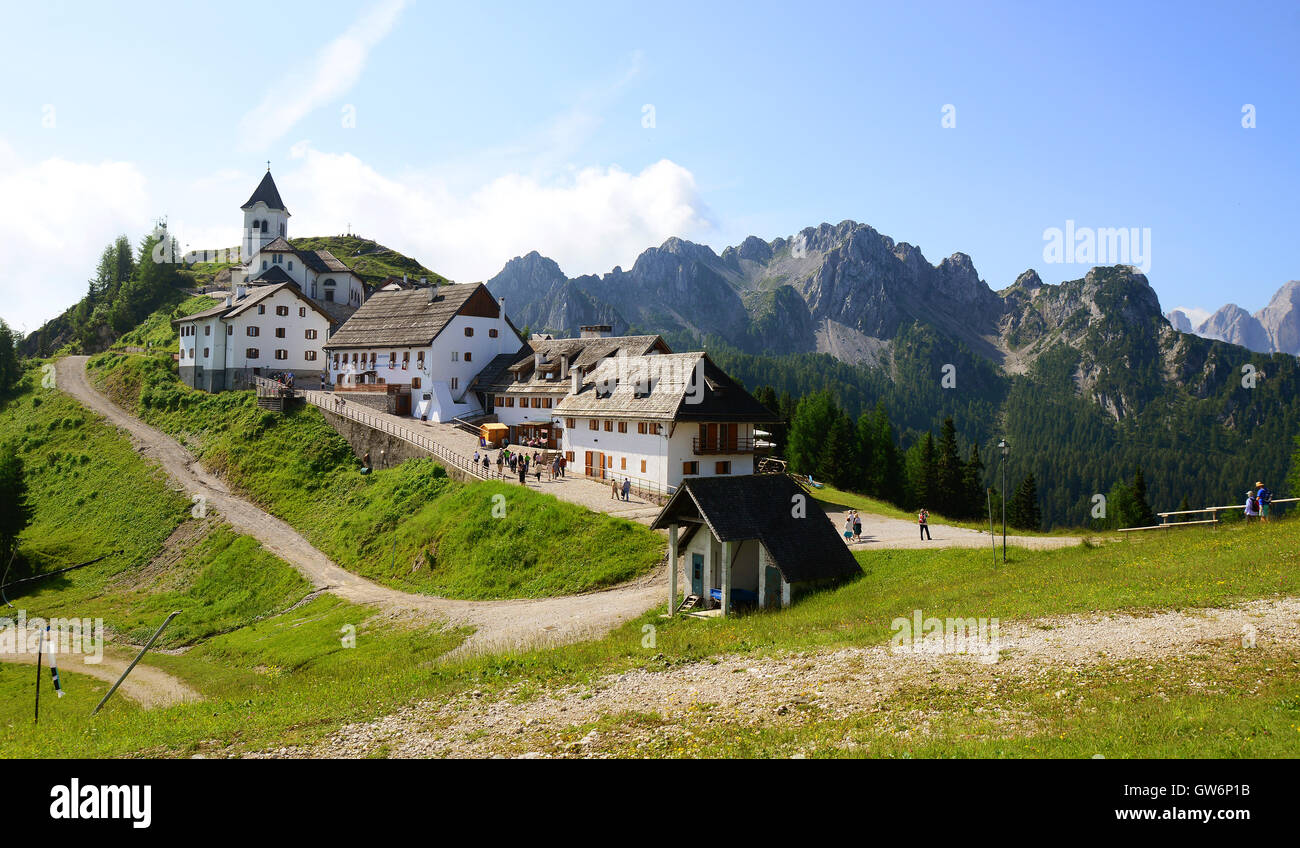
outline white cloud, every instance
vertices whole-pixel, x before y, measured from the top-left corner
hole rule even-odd
[[[1190,321],[1194,329],[1198,327],[1211,316],[1211,312],[1205,309],[1197,307],[1187,307],[1182,306],[1174,308],[1184,313]]]
[[[424,174],[384,176],[354,156],[317,151],[304,143],[293,148],[301,167],[276,179],[286,202],[295,213],[291,223],[291,236],[335,234],[350,229],[417,258],[430,269],[460,281],[484,280],[498,272],[507,260],[535,249],[557,261],[569,276],[606,271],[618,264],[629,265],[641,251],[671,236],[698,238],[712,228],[692,172],[669,160],[661,160],[634,174],[615,166],[574,169],[551,179],[510,173],[463,192],[451,189],[446,182]]]
[[[83,296],[103,246],[124,232],[135,241],[149,227],[151,209],[143,176],[133,163],[108,161],[96,163],[75,162],[55,157],[33,164],[25,164],[0,140],[0,198],[6,199],[0,208],[0,315],[12,326],[31,332]]]
[[[345,94],[359,79],[372,49],[390,32],[407,4],[407,0],[385,0],[368,10],[343,34],[320,49],[312,62],[297,69],[271,86],[260,104],[244,115],[239,124],[239,146],[244,151],[262,150],[280,138],[309,113]]]

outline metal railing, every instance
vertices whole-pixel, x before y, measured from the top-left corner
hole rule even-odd
[[[754,449],[754,439],[748,438],[725,439],[720,437],[703,439],[697,436],[692,438],[693,453],[697,455],[714,454],[739,454],[752,453]]]
[[[480,463],[475,463],[469,458],[458,454],[426,436],[373,413],[362,411],[343,399],[326,392],[307,390],[299,393],[309,401],[322,410],[336,414],[400,439],[433,455],[450,467],[454,467],[479,479],[496,479],[496,473],[484,469]]]

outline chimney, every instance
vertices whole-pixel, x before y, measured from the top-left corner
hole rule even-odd
[[[233,295],[229,294],[226,294],[224,300],[224,306],[227,308],[231,307],[233,302]]]
[[[247,296],[247,286],[242,283],[234,287],[234,296],[236,300],[240,300]]]
[[[534,360],[534,371],[535,373],[540,371],[544,362],[544,356],[541,352],[535,351],[533,356]]]
[[[567,379],[569,375],[569,359],[567,353],[560,353],[560,380]]]
[[[426,286],[428,294],[428,302],[433,303],[437,296],[438,288],[435,284],[431,286]],[[425,284],[426,278],[421,277],[421,284]]]
[[[575,395],[578,394],[581,388],[581,378],[579,369],[575,369],[570,372],[571,382],[571,394]]]
[[[580,338],[608,338],[613,336],[613,329],[612,325],[585,325],[580,327]]]

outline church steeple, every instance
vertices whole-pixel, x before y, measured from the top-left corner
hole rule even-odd
[[[268,168],[263,178],[247,202],[240,207],[244,209],[249,209],[258,202],[262,202],[271,210],[287,212],[271,174],[268,163]]]
[[[242,250],[245,263],[251,262],[253,258],[264,246],[278,237],[288,238],[287,221],[290,215],[282,200],[270,171],[268,161],[268,170],[246,203],[241,206],[243,213],[243,231]]]

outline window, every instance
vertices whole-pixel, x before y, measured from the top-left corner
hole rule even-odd
[[[576,419],[572,418],[565,418],[565,425],[567,429],[573,429],[576,425]]]
[[[531,404],[532,408],[541,408],[541,398],[537,397],[533,397],[531,400]]]
[[[305,339],[313,340],[318,338],[318,331],[315,329],[306,329],[305,332]]]
[[[627,466],[626,457],[622,457],[620,460],[620,470],[625,471]]]
[[[255,359],[260,358],[260,353],[259,349],[255,348],[248,348],[246,351],[246,357],[249,359]]]
[[[288,270],[292,271],[293,269],[293,262],[291,259],[288,263]],[[281,225],[281,228],[283,232],[283,225]]]
[[[258,315],[265,314],[265,306],[263,305],[259,305],[258,308]]]
[[[506,407],[506,400],[505,396],[495,396],[494,404],[498,407]]]
[[[565,451],[565,457],[567,462],[571,463],[575,461],[575,453],[572,451]]]
[[[647,434],[647,422],[638,422],[638,434]]]
[[[205,336],[210,336],[211,334],[211,325],[205,325]]]
[[[423,370],[425,365],[424,358],[425,356],[424,351],[418,351],[417,354],[417,369]]]
[[[259,334],[259,328],[255,326],[248,326],[246,329],[247,336],[252,337],[257,337]]]
[[[515,399],[512,397],[506,397],[506,407],[515,407]]]
[[[280,360],[288,360],[288,351],[283,349],[277,349],[275,352],[275,359]]]
[[[451,361],[455,362],[459,362],[459,352],[454,350],[451,353]]]
[[[543,399],[543,408],[552,408],[553,404],[553,399],[549,397]]]
[[[335,353],[333,359],[334,366],[337,370],[340,364],[340,355],[337,353]]]
[[[593,431],[598,430],[599,425],[597,419],[589,419],[589,430]]]
[[[233,325],[227,325],[227,335],[233,335]]]
[[[468,326],[464,328],[464,335],[467,337],[472,337],[474,334],[474,328]]]
[[[640,472],[644,475],[646,472],[647,461],[643,459],[640,463]]]
[[[623,421],[618,421],[617,431],[620,433],[627,433],[627,422]]]
[[[699,463],[696,461],[691,461],[689,462],[683,462],[683,475],[698,475],[699,471]]]
[[[299,310],[299,316],[302,317],[306,317],[306,307],[300,307]]]
[[[402,370],[407,370],[409,366],[410,355],[410,351],[404,351],[403,354],[402,366]]]
[[[210,349],[205,347],[203,350],[203,356],[208,359]]]
[[[731,461],[718,461],[715,465],[715,474],[722,475],[726,475],[731,473]]]
[[[285,328],[281,327],[277,327],[275,330],[275,334],[276,338],[286,338],[286,333]]]
[[[268,266],[267,260],[264,259],[262,262],[262,270],[267,270]]]
[[[284,317],[289,315],[289,307],[284,305],[276,306],[276,314],[279,316]]]
[[[412,389],[417,389],[421,388],[421,379],[418,377],[413,377],[410,384]]]
[[[317,351],[309,350],[304,352],[304,359],[307,361],[316,361],[317,357]]]
[[[497,329],[493,328],[488,330],[489,338],[497,338],[499,334]]]
[[[472,359],[472,352],[466,351],[463,358],[465,362],[470,362]]]
[[[454,391],[458,390],[459,380],[457,377],[451,377],[450,380],[450,390]]]
[[[612,432],[613,428],[613,424],[612,420],[604,420],[604,430],[607,432]]]

